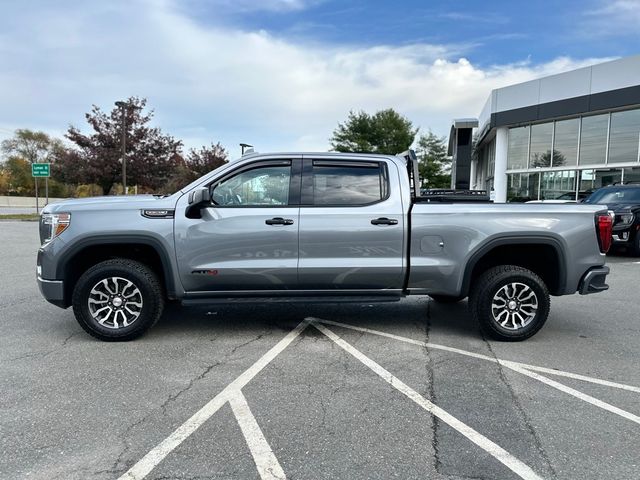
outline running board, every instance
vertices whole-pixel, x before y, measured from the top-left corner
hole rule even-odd
[[[248,297],[244,298],[238,297],[231,297],[227,298],[219,297],[195,298],[183,299],[180,303],[184,306],[192,306],[236,304],[288,304],[292,303],[319,304],[352,303],[381,303],[398,302],[403,297],[394,295],[368,296],[353,296],[322,296],[304,297],[300,296],[290,297]]]

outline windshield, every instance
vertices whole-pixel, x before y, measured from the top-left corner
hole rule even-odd
[[[593,193],[586,199],[584,203],[595,204],[635,203],[640,203],[640,187],[638,188],[630,188],[604,189],[598,190]]]

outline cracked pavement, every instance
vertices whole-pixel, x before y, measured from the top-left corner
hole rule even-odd
[[[2,287],[0,298],[0,479],[112,479],[122,474],[263,355],[305,317],[327,319],[487,355],[640,386],[639,324],[637,310],[639,264],[624,256],[611,257],[611,290],[601,295],[553,298],[551,318],[540,333],[525,343],[502,343],[485,340],[466,313],[466,303],[439,306],[424,296],[390,304],[318,305],[235,305],[186,309],[171,305],[158,325],[140,340],[126,343],[102,343],[86,335],[67,312],[48,304],[39,295],[33,274],[37,247],[37,223],[3,222],[0,230]],[[417,406],[311,326],[242,389],[249,405],[273,452],[290,479],[370,479],[409,478],[502,480],[519,478],[464,437]],[[634,478],[640,469],[639,426],[496,364],[330,325],[331,330],[428,399],[509,451],[542,477],[564,479]],[[224,406],[170,454],[146,477],[152,479],[202,479],[259,478],[246,442],[229,405]],[[640,415],[640,394],[557,378],[566,385]]]

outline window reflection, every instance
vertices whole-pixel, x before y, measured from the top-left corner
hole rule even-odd
[[[543,172],[540,190],[540,199],[543,200],[557,199],[564,200],[575,200],[576,180],[576,170],[566,170],[564,171],[559,171]]]
[[[577,162],[579,119],[575,118],[556,122],[555,127],[552,167],[563,166],[575,166]]]
[[[609,154],[609,163],[638,162],[638,151],[640,140],[640,110],[629,110],[631,111],[616,112],[611,115],[610,139]]]
[[[527,160],[529,137],[529,126],[522,127],[510,128],[508,134],[508,162],[507,169],[523,169],[527,168]]]
[[[579,162],[581,165],[588,164],[604,164],[606,160],[607,136],[609,114],[586,117],[582,117],[582,121],[580,147],[580,157]]]
[[[530,162],[530,167],[546,167],[551,166],[551,152],[553,128],[553,123],[536,124],[531,126]]]

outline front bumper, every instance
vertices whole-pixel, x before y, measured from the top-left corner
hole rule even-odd
[[[606,277],[610,271],[609,267],[605,266],[597,267],[591,269],[585,274],[580,283],[578,290],[581,295],[596,293],[608,290],[609,286],[605,283]]]
[[[61,308],[67,308],[68,306],[65,301],[65,293],[63,281],[55,280],[46,280],[38,276],[37,281],[40,292],[47,301]]]

